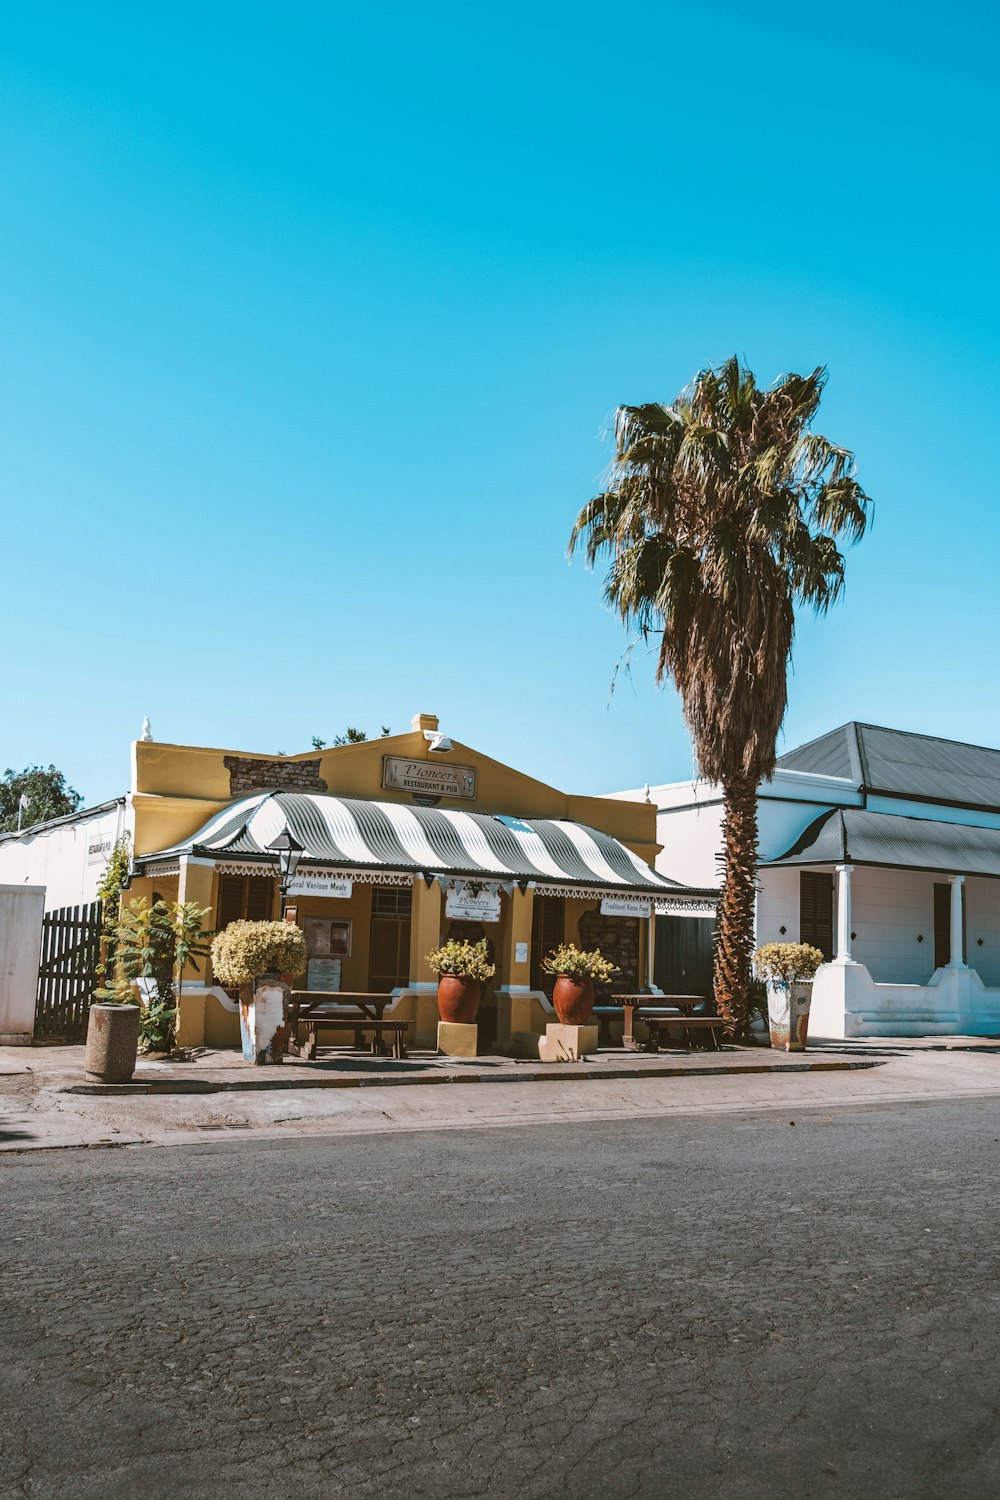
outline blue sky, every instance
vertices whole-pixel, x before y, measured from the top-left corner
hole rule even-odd
[[[619,402],[672,398],[700,367],[739,352],[766,382],[785,370],[830,366],[821,430],[854,449],[877,511],[869,537],[850,555],[846,599],[824,622],[800,622],[784,739],[789,747],[851,717],[999,745],[996,442],[998,396],[996,13],[984,5],[634,5],[621,13],[599,5],[49,5],[8,6],[0,46],[0,384],[2,766],[55,761],[90,801],[119,792],[144,713],[160,739],[293,752],[350,724],[405,729],[414,710],[438,711],[449,734],[573,791],[598,791],[688,775],[691,751],[674,694],[653,689],[649,657],[608,697],[626,635],[601,605],[599,577],[565,561],[566,534],[609,457],[600,437]]]

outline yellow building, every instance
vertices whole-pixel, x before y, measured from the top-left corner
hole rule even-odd
[[[134,745],[130,803],[135,871],[128,894],[198,902],[211,910],[210,924],[218,928],[239,917],[268,918],[281,915],[273,842],[287,830],[303,850],[286,902],[306,936],[310,968],[296,983],[309,990],[394,992],[389,1016],[412,1021],[415,1046],[434,1046],[437,1024],[436,981],[425,955],[447,937],[487,938],[498,969],[480,1011],[480,1042],[510,1052],[541,1032],[552,1015],[541,958],[560,941],[599,948],[620,967],[614,986],[625,993],[649,983],[655,911],[691,912],[715,894],[682,887],[656,872],[656,809],[649,803],[567,795],[442,735],[435,715],[418,714],[409,733],[292,756],[256,755],[141,740]],[[236,1000],[207,975],[185,980],[178,1030],[182,1045],[239,1043]]]

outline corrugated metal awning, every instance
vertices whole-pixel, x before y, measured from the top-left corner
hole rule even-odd
[[[837,809],[822,814],[783,855],[761,862],[761,868],[845,863],[913,869],[934,872],[1000,877],[1000,830],[856,809]]]
[[[528,880],[546,887],[580,888],[642,896],[714,899],[716,892],[689,889],[658,873],[620,842],[604,832],[569,820],[527,819],[308,793],[270,792],[243,798],[213,817],[190,840],[136,860],[141,867],[158,865],[183,855],[211,857],[220,863],[269,860],[268,846],[287,828],[304,848],[302,867],[455,876],[467,879]]]

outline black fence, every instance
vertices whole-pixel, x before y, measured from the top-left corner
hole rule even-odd
[[[101,959],[101,902],[63,908],[44,913],[34,1032],[35,1040],[83,1041],[86,1036],[89,1010],[95,989],[104,981],[98,971]]]

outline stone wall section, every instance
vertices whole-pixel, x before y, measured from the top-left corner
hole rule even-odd
[[[272,790],[324,793],[328,790],[327,783],[319,776],[320,758],[286,762],[235,756],[226,756],[223,763],[230,773],[230,795],[235,798],[263,790]]]
[[[602,916],[599,909],[584,914],[579,921],[580,946],[586,950],[599,949],[603,956],[615,964],[620,971],[611,978],[610,993],[635,993],[637,986],[640,936],[638,919]]]

